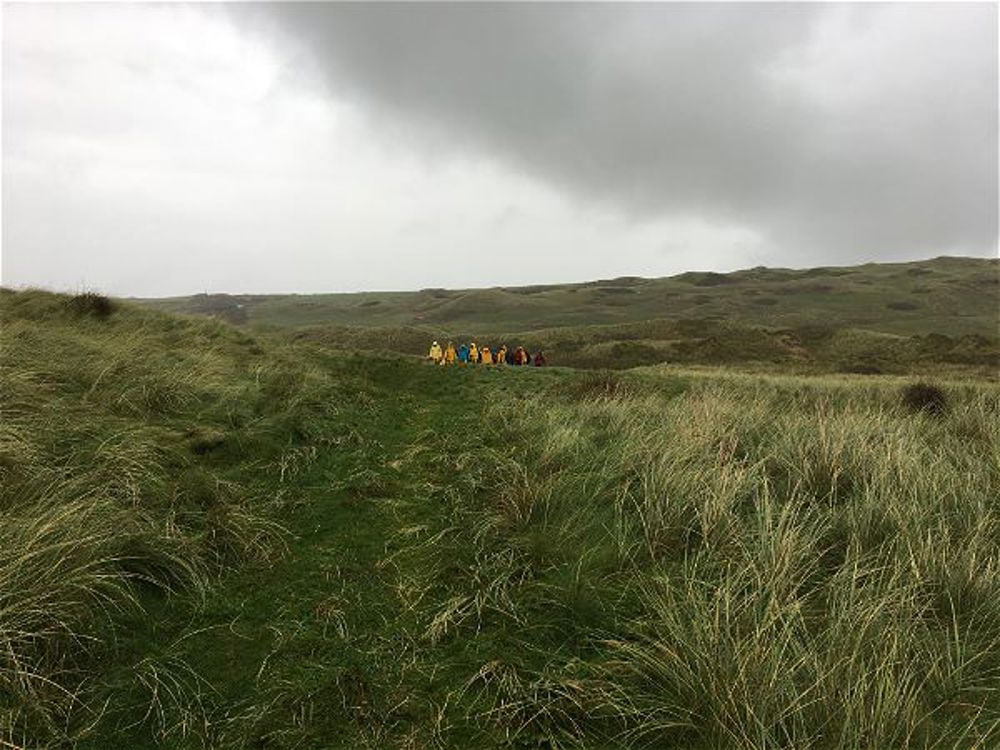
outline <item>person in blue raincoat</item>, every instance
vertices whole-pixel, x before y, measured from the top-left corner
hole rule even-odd
[[[470,351],[468,345],[464,344],[459,348],[458,357],[460,364],[464,365],[469,362],[470,355]]]

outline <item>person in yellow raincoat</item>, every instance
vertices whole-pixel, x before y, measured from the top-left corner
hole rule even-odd
[[[457,353],[453,343],[449,341],[447,347],[445,350],[442,364],[453,365],[456,361],[457,357]]]
[[[469,364],[477,364],[479,361],[479,351],[475,342],[471,342],[469,349]]]
[[[440,364],[443,357],[443,352],[437,341],[434,341],[431,346],[428,357],[435,365]]]
[[[487,365],[493,365],[493,360],[491,351],[488,346],[484,346],[481,351],[481,360],[482,364]]]

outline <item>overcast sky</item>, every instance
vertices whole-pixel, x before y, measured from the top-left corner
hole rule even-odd
[[[309,292],[507,285],[775,265],[796,267],[916,259],[944,254],[997,255],[997,4],[391,4],[3,4],[2,283],[147,296],[211,292]]]

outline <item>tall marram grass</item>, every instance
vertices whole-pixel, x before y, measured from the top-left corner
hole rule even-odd
[[[141,609],[144,599],[180,591],[201,597],[218,574],[243,561],[268,558],[281,550],[286,533],[275,520],[283,456],[290,450],[306,452],[330,403],[328,383],[305,364],[262,349],[253,339],[220,323],[172,318],[114,303],[113,314],[79,314],[88,305],[44,292],[1,292],[2,358],[0,362],[0,742],[33,747],[72,740],[115,705],[95,699],[96,664],[113,650],[119,614]],[[163,695],[174,694],[185,669],[136,664],[137,691],[150,694],[149,720],[176,727],[184,724],[164,715]]]
[[[506,662],[484,664],[462,694],[479,693],[483,720],[562,745],[614,742],[633,747],[788,748],[988,748],[1000,743],[1000,392],[993,384],[946,387],[951,407],[946,415],[915,414],[902,404],[898,383],[827,379],[688,376],[684,381],[650,376],[625,387],[562,390],[533,400],[495,404],[490,423],[509,425],[503,449],[453,445],[448,472],[460,479],[440,492],[452,501],[446,528],[411,549],[427,571],[421,595],[430,641],[496,626],[518,644]]]

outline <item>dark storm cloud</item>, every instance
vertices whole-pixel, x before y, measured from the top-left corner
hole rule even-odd
[[[612,205],[637,218],[692,218],[754,230],[775,246],[786,263],[908,257],[945,252],[995,252],[997,232],[997,13],[996,4],[905,4],[854,6],[810,4],[303,4],[268,5],[256,19],[271,24],[287,41],[304,43],[334,97],[352,99],[373,113],[373,126],[410,139],[429,153],[462,151],[497,158],[582,200]]]

